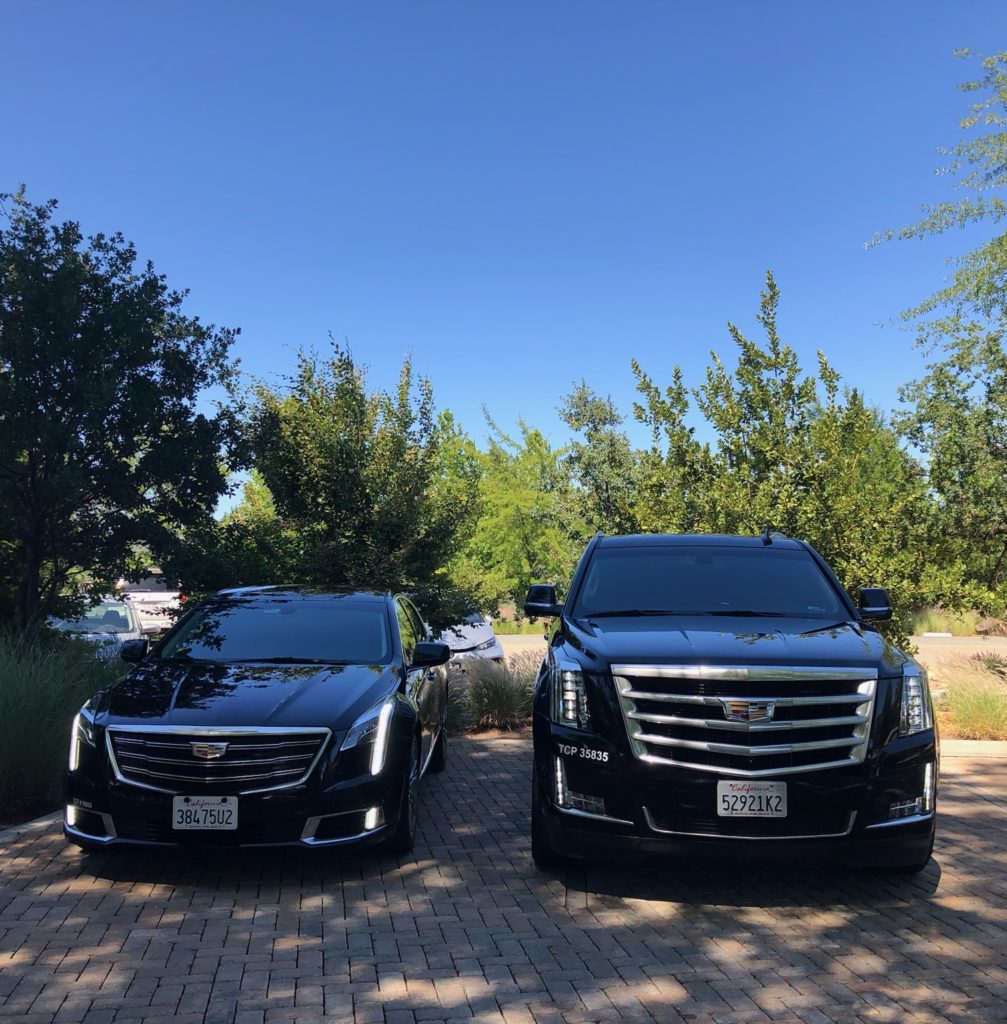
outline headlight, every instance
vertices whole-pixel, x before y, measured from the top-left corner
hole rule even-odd
[[[378,775],[383,769],[387,751],[390,721],[394,711],[394,697],[376,705],[359,717],[350,729],[340,746],[340,751],[348,750],[373,737],[369,768],[371,775]]]
[[[93,715],[85,707],[75,716],[72,723],[68,764],[69,771],[77,771],[79,764],[81,747],[83,743],[95,749],[95,740]]]
[[[917,665],[905,665],[903,671],[899,735],[908,736],[931,728],[933,724],[932,709],[926,672]]]
[[[496,642],[496,638],[493,638],[477,645],[473,650],[484,650],[489,649],[495,646]]]
[[[588,728],[590,719],[583,674],[579,665],[573,662],[557,660],[550,670],[550,676],[553,718],[557,723],[583,729]]]

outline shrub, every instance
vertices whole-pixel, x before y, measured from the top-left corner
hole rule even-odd
[[[504,663],[475,659],[467,661],[464,671],[465,683],[455,688],[463,693],[467,722],[471,727],[513,730],[526,725],[531,712],[533,686],[541,660],[537,655],[526,653],[514,656]]]
[[[969,660],[977,663],[989,671],[1007,680],[1007,657],[991,651],[981,651],[971,655]]]
[[[962,739],[1007,740],[1007,680],[1003,673],[1004,659],[991,655],[1000,664],[995,668],[976,658],[961,659],[946,666],[941,673],[946,689],[944,705],[949,713],[954,734]]]
[[[62,774],[66,764],[70,725],[75,714],[88,697],[120,676],[123,671],[119,663],[96,657],[92,646],[83,641],[59,637],[46,637],[31,643],[0,632],[0,817],[9,820],[25,813],[52,807],[58,801]]]
[[[912,614],[912,635],[919,636],[926,632],[949,632],[956,636],[972,636],[982,617],[979,612],[973,610],[953,611],[937,606],[921,608]]]

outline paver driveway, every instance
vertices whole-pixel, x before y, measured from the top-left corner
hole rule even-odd
[[[310,856],[302,853],[169,855],[135,854],[85,857],[64,845],[54,826],[21,836],[0,850],[0,1016],[31,1022],[203,1021],[221,1024],[323,1019],[400,1024],[422,1021],[582,1022],[630,1020],[673,1022],[1007,1020],[1007,760],[946,760],[938,851],[927,872],[913,880],[650,861],[639,869],[579,868],[560,876],[539,876],[529,861],[527,807],[530,748],[525,740],[453,741],[449,772],[427,780],[422,833],[414,857],[402,861],[378,856]]]

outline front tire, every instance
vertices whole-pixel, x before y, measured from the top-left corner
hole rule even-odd
[[[415,845],[420,757],[418,738],[414,735],[408,772],[405,780],[398,821],[394,831],[385,843],[385,847],[389,852],[400,856],[410,853]]]
[[[439,773],[444,771],[446,767],[447,743],[447,735],[446,728],[442,725],[428,762],[427,771],[430,773]]]
[[[931,836],[930,842],[925,854],[922,858],[917,857],[916,859],[892,864],[888,870],[893,874],[909,876],[918,874],[924,870],[928,865],[931,859],[934,845],[934,837]]]

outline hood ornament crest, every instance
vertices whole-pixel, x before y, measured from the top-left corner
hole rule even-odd
[[[726,721],[752,723],[772,721],[774,715],[775,707],[775,701],[770,700],[760,701],[750,701],[721,698]]]
[[[213,760],[224,756],[228,747],[228,743],[224,742],[191,742],[191,748],[193,756],[205,760]]]

